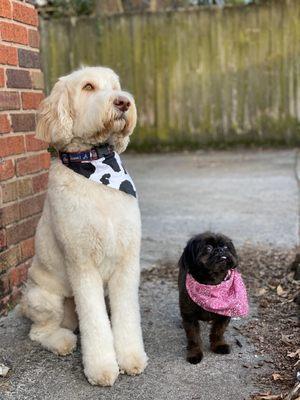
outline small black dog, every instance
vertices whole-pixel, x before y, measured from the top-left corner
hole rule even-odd
[[[202,345],[200,335],[199,320],[206,321],[212,321],[210,337],[211,348],[215,353],[224,354],[230,353],[230,346],[225,342],[224,333],[230,321],[230,316],[245,315],[248,311],[248,306],[246,290],[239,273],[234,270],[237,266],[238,262],[238,258],[232,241],[226,236],[209,232],[197,235],[189,240],[179,261],[179,275],[178,277],[180,310],[187,339],[187,361],[193,364],[199,363],[203,356]],[[220,301],[215,296],[215,289],[224,288],[225,284],[225,303],[228,286],[231,295],[229,296],[231,311],[224,309],[223,315],[211,311],[210,301]],[[200,306],[197,300],[198,293],[204,296],[205,302]],[[223,302],[224,292],[220,298]],[[242,305],[239,308],[240,300]],[[208,307],[205,306],[207,301]],[[239,289],[235,290],[237,286]]]

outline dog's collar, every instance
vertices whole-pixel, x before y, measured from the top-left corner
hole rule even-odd
[[[100,144],[102,145],[95,146],[90,150],[79,152],[59,152],[59,156],[61,160],[64,165],[68,165],[75,162],[75,163],[79,163],[89,161],[97,160],[101,158],[105,157],[113,153],[114,151],[113,147],[111,145],[107,144]]]
[[[91,150],[80,152],[60,152],[60,158],[63,164],[68,168],[92,181],[105,185],[112,188],[120,190],[135,197],[137,196],[135,186],[130,176],[127,171],[123,166],[120,157],[108,143],[103,145],[95,146]]]

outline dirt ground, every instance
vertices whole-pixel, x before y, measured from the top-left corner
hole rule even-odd
[[[242,273],[250,295],[257,311],[246,323],[239,326],[234,326],[242,335],[247,337],[254,345],[261,358],[260,362],[255,365],[242,365],[246,369],[253,368],[264,371],[263,367],[266,362],[269,367],[266,372],[256,374],[257,384],[262,390],[258,393],[253,393],[252,399],[281,399],[291,390],[295,383],[297,372],[300,368],[300,309],[294,300],[300,289],[300,282],[293,279],[294,274],[291,270],[290,266],[294,258],[295,252],[266,248],[243,247],[239,252],[240,263],[239,267]],[[173,286],[177,286],[177,266],[171,263],[164,263],[142,273],[142,279],[148,281],[165,280],[171,282]]]

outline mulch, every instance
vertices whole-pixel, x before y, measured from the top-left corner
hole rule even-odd
[[[294,301],[300,291],[300,281],[294,280],[294,272],[290,269],[295,256],[295,252],[278,249],[264,248],[243,247],[239,252],[240,268],[246,283],[254,308],[254,316],[239,328],[240,333],[247,337],[254,345],[256,350],[269,365],[271,373],[258,375],[258,384],[263,391],[252,395],[251,400],[300,400],[300,384],[297,380],[297,373],[300,381],[300,306]],[[142,279],[146,281],[158,280],[169,281],[172,285],[176,285],[178,269],[175,264],[162,262],[143,272]]]

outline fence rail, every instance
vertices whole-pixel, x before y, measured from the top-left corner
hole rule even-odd
[[[125,15],[102,18],[84,18],[69,20],[41,21],[43,65],[48,92],[58,76],[68,73],[82,64],[111,66],[120,76],[124,87],[132,92],[136,98],[139,114],[139,125],[132,144],[137,147],[152,148],[156,146],[193,146],[205,144],[243,143],[300,144],[300,2],[296,0],[275,1],[259,6],[231,7],[168,12]]]

